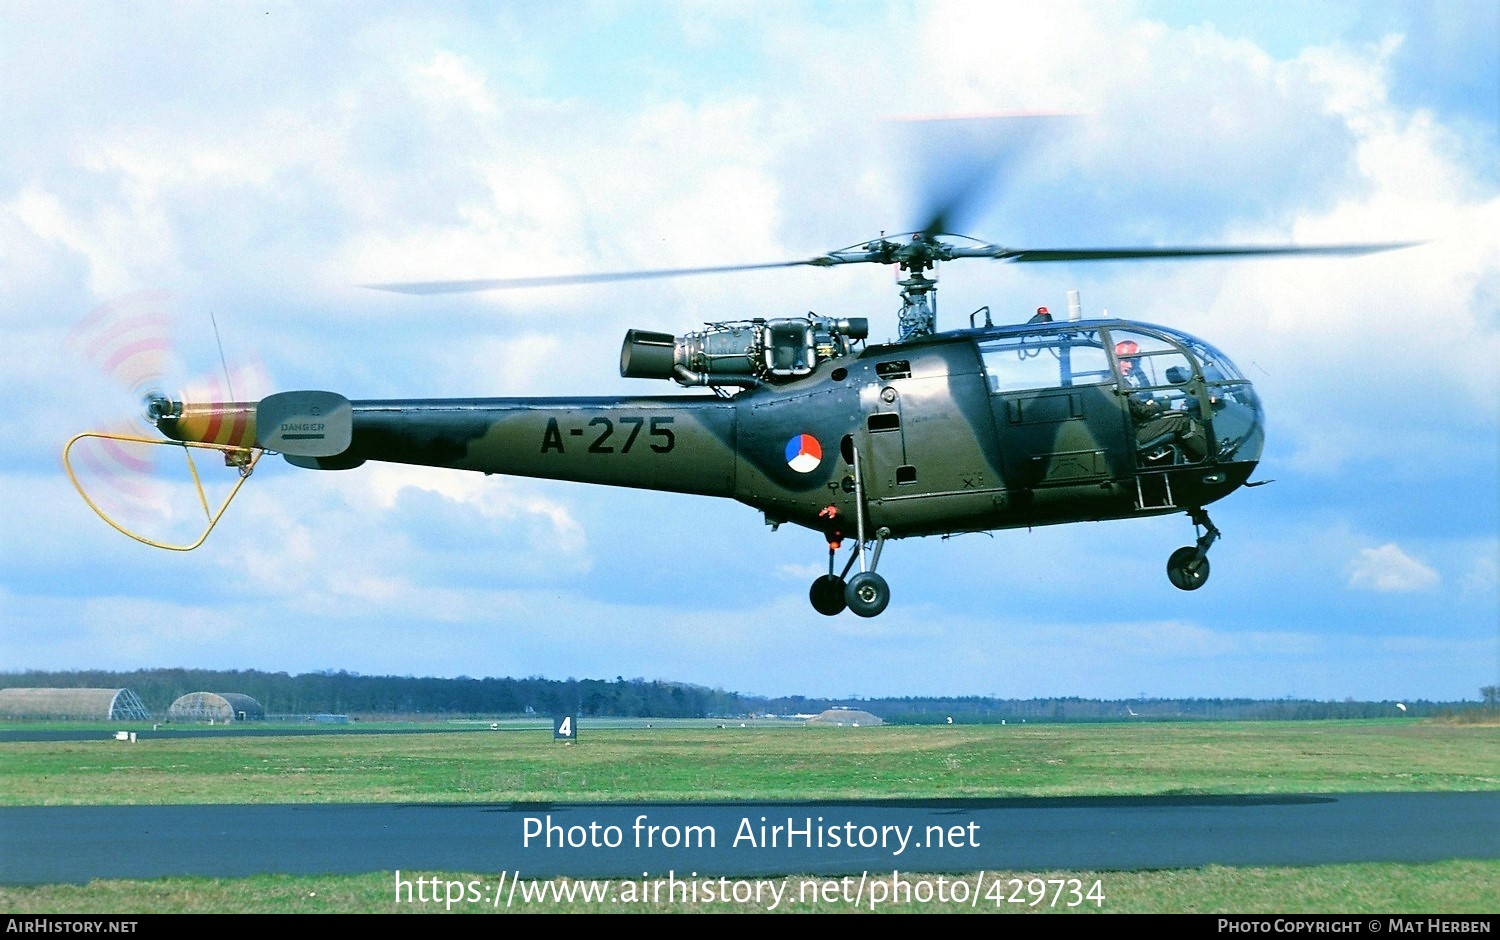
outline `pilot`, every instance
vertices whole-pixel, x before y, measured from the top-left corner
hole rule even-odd
[[[1156,448],[1148,447],[1153,441],[1176,441],[1188,462],[1200,462],[1208,455],[1208,439],[1201,423],[1187,412],[1165,409],[1157,399],[1148,395],[1129,395],[1128,404],[1132,420],[1135,424],[1138,446],[1154,452]],[[1155,457],[1155,453],[1146,453],[1147,458]]]
[[[1143,388],[1148,384],[1146,377],[1142,371],[1137,356],[1139,349],[1138,344],[1130,340],[1123,340],[1115,344],[1115,352],[1123,385],[1130,388]]]
[[[1175,441],[1188,462],[1201,462],[1208,455],[1208,438],[1201,422],[1187,412],[1166,409],[1158,399],[1148,393],[1134,393],[1127,396],[1127,404],[1135,427],[1138,446],[1153,452],[1143,455],[1150,459],[1156,456],[1153,442],[1167,443]],[[1144,388],[1148,381],[1138,363],[1139,345],[1133,341],[1123,340],[1114,345],[1123,387],[1137,389]]]

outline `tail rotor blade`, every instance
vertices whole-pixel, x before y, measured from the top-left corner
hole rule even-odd
[[[71,329],[64,342],[66,347],[106,378],[138,399],[151,392],[160,390],[167,375],[176,370],[171,341],[173,331],[172,296],[168,291],[149,290],[128,294],[97,307]]]

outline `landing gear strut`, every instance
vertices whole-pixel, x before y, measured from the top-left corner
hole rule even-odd
[[[841,573],[834,574],[837,549],[841,546],[843,534],[837,523],[839,511],[831,504],[818,514],[825,522],[829,548],[829,573],[814,580],[809,592],[809,600],[816,611],[827,616],[834,616],[846,609],[861,617],[873,617],[883,612],[889,603],[891,594],[887,581],[875,571],[885,542],[891,531],[883,526],[876,531],[874,547],[867,570],[865,563],[866,541],[863,510],[864,498],[858,451],[850,445],[849,451],[857,510],[857,533],[855,545]],[[851,578],[849,574],[857,561],[861,570]]]
[[[889,531],[884,528],[878,531],[868,570],[863,570],[848,577],[856,562],[864,562],[863,542],[857,543],[840,573],[834,574],[836,545],[829,545],[829,573],[816,579],[809,590],[809,600],[816,611],[827,616],[834,616],[847,609],[861,617],[874,617],[886,608],[890,600],[890,591],[887,581],[874,570]]]
[[[1203,508],[1189,509],[1189,514],[1197,530],[1201,530],[1195,545],[1181,548],[1172,553],[1167,564],[1168,578],[1175,587],[1185,591],[1195,590],[1205,584],[1211,572],[1207,554],[1211,545],[1220,537],[1221,533],[1213,524]]]

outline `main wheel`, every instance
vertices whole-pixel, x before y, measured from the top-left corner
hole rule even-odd
[[[818,578],[812,583],[809,593],[810,603],[816,611],[827,616],[837,615],[846,608],[846,585],[842,578],[830,574]]]
[[[877,616],[886,608],[890,599],[890,591],[887,583],[883,577],[874,572],[862,572],[849,579],[845,592],[845,599],[850,610],[857,615],[865,618]]]
[[[1196,590],[1206,582],[1210,573],[1210,566],[1207,557],[1197,560],[1198,551],[1196,547],[1188,546],[1179,549],[1172,553],[1167,564],[1167,574],[1172,584],[1181,590],[1188,591]]]

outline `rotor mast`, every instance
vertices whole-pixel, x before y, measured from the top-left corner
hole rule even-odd
[[[899,315],[900,340],[905,340],[930,335],[936,332],[936,279],[927,277],[920,270],[912,272],[911,276],[898,282],[901,287],[902,306]]]

